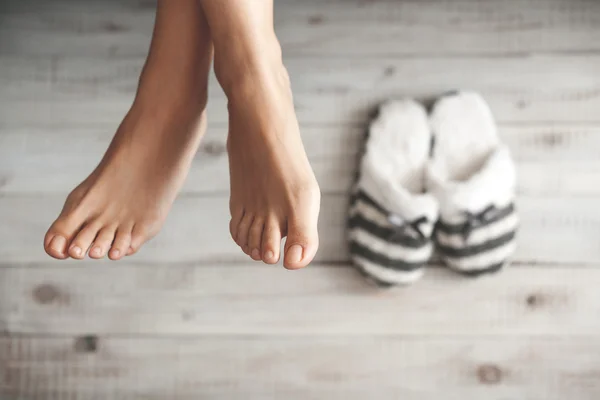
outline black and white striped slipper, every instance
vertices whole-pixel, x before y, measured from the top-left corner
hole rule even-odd
[[[380,107],[378,115],[370,124],[357,182],[353,192],[349,216],[349,230],[350,252],[353,261],[363,274],[381,286],[413,283],[422,276],[424,264],[429,260],[433,248],[431,237],[438,212],[437,202],[432,195],[424,194],[425,172],[428,161],[431,139],[426,112],[422,105],[412,100],[401,100],[386,103]]]
[[[447,95],[437,101],[430,116],[430,122],[433,132],[435,145],[432,149],[432,156],[427,174],[427,187],[438,200],[440,208],[440,220],[436,228],[434,239],[442,259],[450,268],[469,275],[476,275],[499,270],[514,253],[516,245],[516,232],[519,223],[514,204],[516,180],[516,169],[508,148],[500,141],[490,108],[480,95],[470,92],[460,92]]]

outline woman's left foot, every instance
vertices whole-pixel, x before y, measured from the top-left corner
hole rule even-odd
[[[187,116],[174,115],[163,121],[140,111],[134,107],[124,120],[104,158],[92,174],[71,192],[60,215],[48,230],[44,240],[44,246],[47,253],[55,259],[83,259],[88,253],[90,258],[100,259],[107,255],[112,261],[137,252],[142,244],[158,233],[187,174],[205,127],[205,117],[196,115],[194,111]]]

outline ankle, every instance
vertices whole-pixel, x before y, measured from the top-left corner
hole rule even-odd
[[[277,39],[273,34],[272,38],[264,40],[259,43],[255,42],[247,46],[234,46],[221,50],[215,47],[215,62],[214,69],[217,78],[226,95],[230,98],[237,93],[255,89],[262,82],[273,82],[278,84],[289,85],[289,80],[283,63],[281,49]]]

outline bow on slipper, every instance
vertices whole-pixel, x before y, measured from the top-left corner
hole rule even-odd
[[[507,146],[501,143],[491,111],[481,96],[475,93],[464,92],[443,97],[437,101],[430,116],[431,126],[436,139],[426,177],[428,190],[436,197],[440,206],[440,218],[434,237],[437,249],[444,263],[453,270],[469,275],[478,275],[499,270],[509,259],[516,249],[516,233],[519,222],[515,206],[516,169]]]
[[[437,200],[430,194],[424,193],[425,174],[427,166],[431,140],[426,111],[421,104],[409,99],[383,104],[377,117],[371,122],[357,182],[351,202],[349,225],[350,252],[353,262],[366,277],[381,286],[413,283],[422,276],[425,263],[430,259],[433,247],[431,238],[438,215]]]

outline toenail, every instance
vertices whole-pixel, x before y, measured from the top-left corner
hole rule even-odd
[[[100,256],[101,252],[101,248],[99,247],[95,247],[92,251],[93,255],[98,256]]]
[[[111,254],[113,258],[116,258],[120,256],[120,251],[116,249],[112,251]]]
[[[266,252],[265,257],[267,260],[271,260],[274,259],[274,252],[270,250]]]
[[[303,250],[302,246],[301,246],[297,244],[292,246],[288,249],[287,256],[287,261],[293,263],[299,262],[302,260]]]
[[[251,253],[252,258],[256,259],[260,259],[260,254],[259,250],[255,248],[255,249],[252,250],[252,255]]]
[[[66,240],[64,237],[60,236],[55,236],[50,243],[50,248],[58,252],[63,253],[65,245],[66,245]]]
[[[73,253],[77,256],[80,256],[82,252],[81,248],[77,246],[76,246],[72,248]]]

